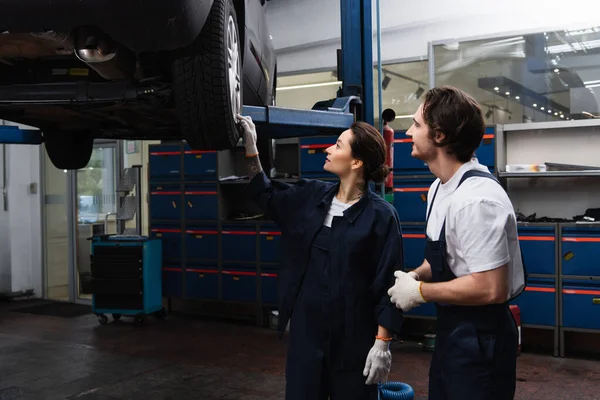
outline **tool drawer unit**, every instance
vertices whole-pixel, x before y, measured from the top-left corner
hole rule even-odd
[[[276,225],[269,221],[257,220],[238,221],[225,219],[222,183],[218,181],[219,152],[207,152],[193,151],[185,143],[149,145],[149,199],[150,237],[162,243],[162,296],[174,298],[242,303],[254,303],[271,306],[277,303],[277,281],[281,255],[280,250],[281,233]],[[324,149],[335,143],[337,137],[304,138],[298,145],[298,154],[304,168],[300,175],[311,177],[326,177],[322,169],[325,159]]]
[[[299,150],[300,154],[299,159],[300,166],[299,167],[301,177],[311,179],[335,179],[336,176],[328,172],[324,171],[323,167],[327,156],[326,149],[331,146],[336,144],[338,136],[324,136],[322,137],[308,137],[299,139]]]
[[[556,223],[518,223],[518,234],[522,258],[527,273],[526,288],[516,299],[510,302],[519,306],[522,326],[535,328],[555,330],[557,336],[558,316],[558,269],[557,255],[558,251],[558,228]]]
[[[560,260],[561,278],[561,352],[564,352],[564,331],[578,331],[600,333],[600,224],[563,224],[561,232]]]
[[[150,239],[139,236],[115,236],[96,236],[92,239],[91,254],[91,267],[93,292],[92,301],[93,311],[98,317],[100,323],[105,324],[108,320],[105,314],[112,314],[115,320],[123,316],[134,316],[137,323],[142,323],[149,314],[161,318],[165,316],[165,311],[162,306],[162,281],[161,276],[162,242],[157,239]]]
[[[426,175],[431,174],[426,164],[422,161],[411,156],[413,140],[410,136],[406,135],[407,130],[395,131],[394,144],[394,165],[393,170],[395,176]],[[481,143],[475,154],[478,160],[482,165],[486,165],[493,172],[495,165],[495,126],[487,126]]]

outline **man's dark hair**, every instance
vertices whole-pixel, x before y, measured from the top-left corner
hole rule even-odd
[[[468,162],[482,141],[485,129],[485,125],[481,109],[476,100],[462,90],[449,86],[431,88],[426,95],[423,107],[423,113],[424,119],[429,128],[429,135],[439,148],[447,145],[448,153],[453,155],[461,162]],[[435,141],[437,132],[444,134],[443,140],[439,142]]]
[[[360,121],[355,121],[350,128],[353,134],[350,144],[353,158],[363,161],[364,178],[365,182],[372,181],[379,183],[385,180],[390,171],[385,162],[387,146],[382,136],[375,127],[367,123]]]

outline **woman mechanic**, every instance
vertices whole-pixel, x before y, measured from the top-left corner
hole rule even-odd
[[[394,208],[369,188],[369,181],[382,182],[390,171],[385,164],[385,142],[377,130],[367,123],[356,122],[339,136],[336,143],[328,148],[324,170],[338,175],[338,183],[304,179],[293,185],[270,181],[262,169],[256,145],[257,136],[255,126],[250,117],[237,116],[244,133],[247,169],[251,180],[248,189],[253,199],[281,229],[283,258],[279,279],[280,302],[278,328],[280,339],[289,320],[290,334],[286,363],[286,400],[377,399],[377,383],[386,380],[391,368],[390,340],[399,331],[402,320],[401,312],[391,302],[386,290],[395,282],[394,271],[403,267],[402,241],[398,216]]]

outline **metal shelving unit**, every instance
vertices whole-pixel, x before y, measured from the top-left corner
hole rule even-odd
[[[597,179],[600,175],[600,170],[591,168],[600,168],[600,159],[592,154],[597,147],[594,143],[600,144],[600,120],[578,120],[576,121],[564,121],[520,124],[498,125],[496,132],[496,171],[503,184],[510,192],[509,181],[519,180],[519,201],[524,202],[528,199],[530,203],[540,200],[538,198],[526,199],[526,190],[535,191],[540,187],[553,188],[559,192],[561,191],[558,184],[539,183],[543,180],[562,181],[569,185],[566,190],[571,190],[584,182],[578,179],[567,180],[563,178]],[[563,238],[564,228],[584,228],[596,227],[600,228],[600,224],[556,222],[551,224],[556,226],[555,256],[556,264],[556,271],[554,276],[530,274],[528,278],[555,278],[555,291],[556,323],[554,327],[523,324],[523,327],[546,329],[553,329],[555,333],[555,344],[554,355],[564,357],[565,351],[564,333],[569,331],[578,332],[600,333],[600,330],[575,328],[564,326],[565,309],[564,294],[564,281],[570,279],[584,283],[598,282],[598,303],[600,303],[600,268],[597,276],[563,275],[565,259],[567,255],[563,254]],[[527,163],[522,158],[527,150],[531,155],[532,148],[537,148],[539,157],[546,157],[555,162],[567,164],[591,164],[587,170],[584,166],[578,170],[507,172],[506,165],[512,163]],[[558,214],[567,205],[577,209],[577,205],[570,204],[578,199],[573,195],[574,199],[556,197],[556,207],[554,212]],[[516,138],[517,144],[512,146],[513,151],[524,152],[516,157],[511,157],[508,141]],[[572,144],[568,149],[562,148],[560,142],[567,140]],[[533,223],[538,227],[544,224]],[[582,146],[581,150],[577,150],[577,146]],[[587,149],[589,157],[585,159]],[[530,160],[531,164],[535,164],[535,160]],[[583,212],[587,206],[581,206]],[[559,205],[562,200],[565,204]],[[600,316],[600,304],[598,310]],[[600,239],[598,245],[600,249]]]

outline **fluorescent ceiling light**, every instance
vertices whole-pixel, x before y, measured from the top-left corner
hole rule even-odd
[[[308,88],[321,87],[330,86],[341,85],[343,81],[336,81],[332,82],[326,82],[320,83],[306,84],[290,86],[280,87],[277,88],[277,91],[290,90]]]
[[[592,49],[600,47],[600,40],[593,40],[589,41],[579,42],[574,42],[566,44],[557,45],[551,46],[546,47],[546,53],[552,54],[563,53],[586,50]]]

